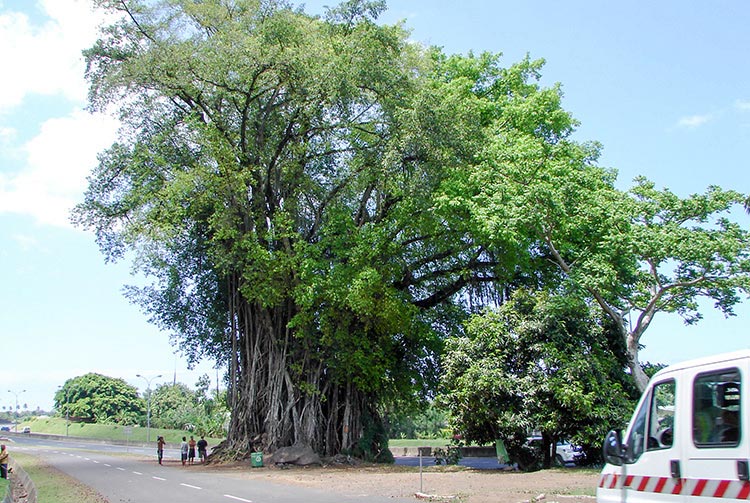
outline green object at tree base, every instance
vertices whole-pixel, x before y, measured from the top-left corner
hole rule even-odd
[[[499,463],[505,464],[510,461],[507,451],[505,447],[503,439],[496,439],[496,452],[497,458]]]
[[[251,467],[255,468],[256,467],[263,467],[263,452],[252,452],[251,455]]]

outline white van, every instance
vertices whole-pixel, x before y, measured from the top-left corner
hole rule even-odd
[[[612,431],[606,437],[604,446],[605,466],[601,474],[597,490],[597,503],[626,502],[630,503],[669,502],[699,503],[713,501],[747,501],[750,497],[750,402],[744,382],[750,380],[750,349],[673,365],[658,372],[650,381],[623,436],[620,432]]]

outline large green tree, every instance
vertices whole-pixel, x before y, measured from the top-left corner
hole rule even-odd
[[[630,370],[641,390],[648,382],[638,357],[646,330],[657,313],[678,313],[690,324],[700,319],[698,304],[701,297],[712,300],[717,308],[729,316],[750,286],[750,233],[730,217],[733,208],[740,208],[749,196],[712,186],[705,193],[681,197],[666,189],[658,190],[646,178],[638,178],[632,190],[624,192],[615,188],[616,172],[598,165],[600,146],[595,143],[581,143],[571,139],[577,122],[560,107],[562,94],[558,86],[542,90],[532,82],[541,67],[541,60],[524,67],[528,83],[518,93],[493,96],[494,124],[477,158],[482,159],[456,183],[441,202],[450,206],[468,208],[474,220],[488,235],[502,243],[519,243],[519,263],[541,260],[558,269],[561,281],[574,285],[579,294],[598,304],[619,328],[626,344]]]
[[[101,423],[114,423],[126,425],[137,424],[142,416],[146,414],[146,404],[139,396],[136,388],[126,383],[123,379],[107,377],[96,373],[90,373],[67,380],[54,395],[55,409],[62,415],[66,415],[77,420]]]
[[[347,1],[323,19],[311,17],[278,0],[239,0],[101,1],[96,3],[123,15],[86,54],[92,109],[117,109],[124,125],[119,141],[103,154],[74,220],[93,231],[107,259],[116,260],[131,252],[137,269],[155,280],[149,287],[128,290],[157,324],[171,331],[186,353],[196,359],[207,353],[227,364],[232,415],[227,447],[242,451],[255,440],[268,449],[303,442],[326,454],[355,449],[374,456],[385,451],[378,433],[381,412],[389,403],[418,395],[434,372],[442,331],[450,330],[467,306],[491,296],[493,283],[502,278],[502,250],[493,249],[462,211],[433,204],[454,169],[472,164],[490,117],[479,99],[489,84],[498,92],[515,93],[523,79],[505,78],[494,57],[448,58],[410,43],[401,26],[377,26],[371,18],[382,10],[383,2]]]
[[[439,400],[450,412],[452,427],[469,442],[488,443],[500,438],[505,439],[510,455],[526,469],[540,460],[524,456],[525,439],[533,430],[542,433],[543,466],[549,467],[554,455],[555,441],[565,438],[587,445],[598,444],[612,424],[622,424],[633,405],[629,400],[636,390],[622,371],[625,357],[618,331],[613,329],[613,323],[574,296],[557,296],[520,289],[501,307],[473,317],[467,324],[465,335],[449,339],[447,346]]]

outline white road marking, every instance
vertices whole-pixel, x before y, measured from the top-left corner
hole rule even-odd
[[[117,467],[117,470],[123,471],[127,471],[125,469],[121,467]]]
[[[143,473],[137,471],[133,471],[133,474],[139,475],[143,475]]]
[[[224,495],[224,496],[231,499],[239,501],[248,503],[252,503],[252,500],[250,500],[234,496],[227,494]]]
[[[104,463],[104,466],[109,467],[111,467],[111,465],[107,463]]]
[[[199,490],[203,488],[199,487],[183,483],[182,483],[179,485],[186,487]]]
[[[156,476],[152,476],[152,478],[156,480],[164,481],[167,479],[163,478]]]

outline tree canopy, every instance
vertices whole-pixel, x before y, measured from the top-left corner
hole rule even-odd
[[[440,204],[467,210],[479,229],[507,249],[516,244],[518,267],[542,272],[544,263],[557,269],[558,275],[546,275],[545,288],[567,285],[568,291],[595,302],[614,321],[627,345],[630,371],[642,391],[648,382],[638,357],[643,335],[658,312],[677,313],[689,324],[699,320],[698,299],[710,298],[725,315],[733,315],[733,307],[750,292],[750,233],[730,217],[732,210],[740,209],[750,196],[711,185],[704,193],[681,197],[666,189],[659,190],[645,177],[636,178],[633,188],[624,192],[615,187],[616,171],[598,166],[601,146],[596,142],[580,143],[571,138],[577,122],[561,108],[562,95],[559,86],[541,89],[528,80],[539,75],[541,60],[512,68],[523,83],[520,92],[485,96],[495,114],[474,165],[450,187]]]
[[[209,397],[206,393],[210,382],[206,376],[202,376],[195,391],[181,383],[167,383],[161,384],[151,393],[151,425],[161,428],[194,431],[200,434],[218,437],[225,435],[225,424],[227,420],[227,410],[220,401],[220,396]]]
[[[402,27],[376,25],[370,18],[376,3],[351,1],[325,19],[312,18],[279,2],[181,2],[100,2],[127,15],[109,29],[87,54],[92,109],[117,105],[125,126],[119,142],[105,152],[75,217],[79,224],[94,229],[103,252],[113,261],[132,250],[137,268],[156,279],[150,287],[129,291],[157,324],[174,332],[185,352],[198,359],[205,351],[228,363],[232,414],[229,444],[244,447],[260,435],[267,449],[301,441],[329,454],[360,446],[364,424],[377,424],[383,402],[417,396],[431,378],[441,343],[433,324],[449,321],[455,314],[443,306],[459,292],[497,279],[498,258],[469,230],[461,213],[436,211],[432,200],[451,169],[471,160],[484,112],[473,105],[473,82],[495,58],[452,60],[410,44]],[[376,454],[383,451],[380,440],[363,450]]]
[[[619,332],[606,317],[602,319],[580,299],[570,296],[556,296],[520,289],[501,307],[473,317],[467,324],[465,335],[448,339],[439,401],[450,413],[453,428],[464,436],[464,440],[482,445],[503,437],[511,457],[526,469],[533,463],[522,454],[529,433],[536,431],[542,434],[545,467],[550,467],[556,441],[566,439],[588,446],[596,445],[597,451],[602,437],[630,411],[635,388],[622,371],[625,357]]]
[[[538,82],[543,61],[524,60],[503,68],[498,54],[454,56],[410,42],[403,27],[375,23],[383,1],[350,0],[316,18],[281,0],[96,0],[98,6],[121,15],[85,53],[91,110],[116,111],[123,124],[118,141],[103,153],[73,218],[77,224],[93,230],[107,260],[133,259],[135,269],[153,280],[143,288],[130,287],[127,294],[195,360],[207,354],[227,365],[232,417],[226,451],[239,452],[254,444],[270,449],[301,442],[324,454],[357,450],[369,457],[387,456],[381,416],[395,403],[419,399],[434,389],[443,342],[474,312],[505,301],[519,288],[567,293],[598,305],[618,324],[630,351],[630,367],[638,378],[637,347],[649,317],[638,334],[623,323],[628,310],[692,312],[695,295],[710,295],[730,310],[746,280],[747,235],[727,220],[703,241],[705,253],[659,249],[656,244],[676,227],[660,228],[672,204],[708,212],[674,223],[686,233],[736,200],[738,193],[716,190],[704,198],[677,200],[642,183],[630,194],[614,189],[615,172],[597,166],[599,145],[572,141],[576,120],[562,108],[560,86],[544,88]],[[649,304],[644,296],[675,262],[679,265],[675,283]]]
[[[592,299],[620,328],[630,360],[629,366],[639,388],[643,391],[648,381],[638,357],[644,335],[656,313],[677,313],[688,323],[699,321],[698,300],[703,297],[714,301],[715,307],[727,315],[732,315],[734,306],[750,293],[750,233],[729,217],[732,210],[740,207],[748,196],[712,185],[703,193],[682,198],[667,189],[658,190],[648,179],[639,176],[633,188],[626,192],[616,190],[614,172],[597,167],[598,146],[579,145],[566,140],[564,128],[551,135],[543,130],[530,133],[499,132],[487,149],[485,162],[472,175],[470,193],[473,216],[500,239],[520,242],[528,250],[558,267],[564,283],[574,284],[582,296]]]
[[[55,409],[64,415],[68,415],[78,420],[102,423],[112,423],[126,425],[137,424],[142,416],[146,414],[146,403],[139,396],[136,388],[126,383],[123,379],[107,377],[96,373],[90,373],[67,380],[55,395]]]

